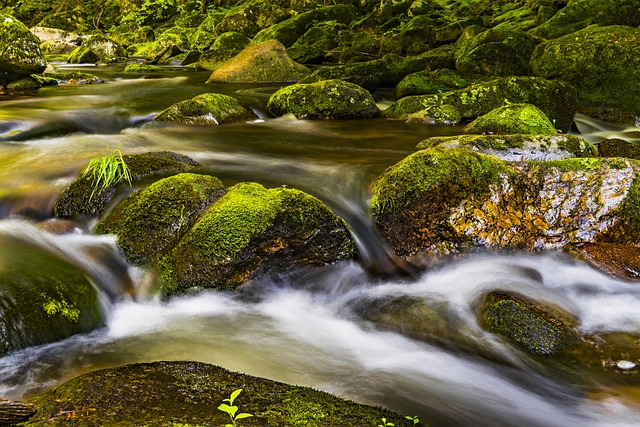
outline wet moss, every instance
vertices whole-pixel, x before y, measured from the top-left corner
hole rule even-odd
[[[535,106],[530,104],[511,104],[493,110],[486,114],[479,117],[465,127],[465,132],[476,133],[520,134],[556,134],[556,129],[543,112]]]
[[[117,244],[131,263],[140,264],[156,261],[176,245],[180,237],[186,233],[206,207],[224,193],[224,186],[217,178],[205,175],[187,174],[180,174],[161,180],[131,195],[117,205],[109,215],[96,226],[95,232],[101,234],[114,234],[118,237]]]
[[[39,46],[41,41],[29,31],[28,27],[17,19],[7,14],[0,14],[0,84],[6,84],[5,78],[7,74],[17,75],[26,75],[34,73],[40,73],[45,70],[46,65]]]
[[[135,73],[156,72],[160,71],[163,69],[161,67],[153,65],[141,64],[132,64],[125,67],[124,72],[129,73]]]
[[[191,99],[174,104],[157,115],[153,120],[161,122],[173,122],[194,125],[216,125],[246,120],[254,119],[258,117],[247,107],[242,105],[236,98],[226,95],[214,93],[205,93],[197,96]]]

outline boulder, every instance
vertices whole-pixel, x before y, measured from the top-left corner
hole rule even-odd
[[[468,87],[473,82],[453,69],[439,69],[437,70],[426,70],[410,74],[403,78],[394,89],[394,94],[397,99],[407,96],[416,95],[437,94],[443,92],[447,92]]]
[[[640,146],[634,143],[624,140],[616,138],[609,138],[598,143],[598,154],[602,157],[623,157],[633,159],[640,160]],[[640,138],[640,134],[637,134],[636,137]]]
[[[555,128],[544,113],[539,108],[534,105],[528,104],[510,104],[495,109],[477,118],[466,126],[464,130],[470,133],[511,134],[554,134],[557,132]]]
[[[287,52],[294,61],[304,64],[319,63],[328,62],[328,56],[331,50],[337,48],[340,43],[340,39],[339,32],[347,27],[334,21],[328,21],[315,24],[310,28],[289,47],[287,48]]]
[[[160,272],[165,294],[183,293],[194,287],[232,290],[254,277],[287,272],[293,269],[318,267],[355,257],[355,245],[343,221],[337,217],[323,204],[315,198],[298,190],[285,188],[267,189],[257,183],[240,183],[230,188],[225,195],[213,203],[173,250],[159,262]]]
[[[150,427],[183,426],[221,426],[229,423],[229,415],[216,408],[236,390],[243,389],[234,404],[240,408],[239,412],[252,414],[251,418],[237,420],[244,426],[265,426],[269,425],[330,427],[339,425],[345,427],[375,426],[383,417],[400,425],[403,421],[409,425],[403,416],[384,409],[355,403],[311,388],[290,385],[244,374],[231,372],[221,367],[197,362],[177,361],[134,364],[91,372],[71,380],[33,399],[38,412],[28,425],[35,427],[52,425],[56,420],[61,420],[59,425],[72,423],[84,426],[146,426]],[[73,415],[73,421],[59,415],[62,410]]]
[[[640,14],[638,10],[638,4],[636,0],[573,0],[540,26],[529,32],[537,37],[548,39],[553,39],[573,33],[594,24],[602,26],[619,25],[634,27],[640,26]]]
[[[366,118],[378,116],[380,112],[371,94],[364,89],[352,83],[336,80],[327,80],[315,83],[305,84],[296,84],[284,87],[273,94],[268,101],[267,107],[272,114],[279,116],[289,113],[294,114],[297,118],[312,119],[343,119]]]
[[[104,325],[104,319],[97,290],[82,270],[46,250],[24,239],[7,234],[0,234],[0,357],[18,349],[59,341],[76,334],[89,332]]]
[[[240,3],[236,6],[231,7],[226,13],[224,17],[216,26],[216,32],[220,34],[231,31],[235,31],[250,37],[256,36],[259,31],[272,26],[290,17],[290,12],[280,6],[277,1],[253,0],[248,0]]]
[[[382,113],[386,116],[392,118],[406,119],[408,115],[430,107],[448,105],[454,106],[460,113],[463,119],[474,119],[506,104],[521,103],[533,104],[542,110],[559,131],[566,132],[570,130],[576,110],[576,89],[568,83],[557,81],[553,81],[537,77],[505,77],[473,84],[463,89],[437,94],[405,97],[395,102]]]
[[[207,83],[255,83],[278,82],[296,82],[309,73],[308,69],[302,65],[295,62],[288,56],[284,47],[281,43],[275,40],[271,40],[255,45],[249,46],[235,56],[221,64],[210,76]]]
[[[437,147],[450,148],[467,148],[473,151],[494,156],[503,160],[514,161],[537,160],[558,160],[576,157],[592,157],[598,155],[598,147],[576,136],[569,134],[546,134],[542,135],[524,134],[512,134],[508,135],[466,135],[431,137],[419,143],[417,149],[425,149]]]
[[[212,93],[205,93],[197,96],[189,100],[182,101],[172,105],[157,115],[154,120],[158,122],[171,122],[194,125],[217,125],[239,121],[248,120],[258,118],[251,109],[242,105],[237,99],[227,95]]]
[[[441,125],[455,126],[461,123],[462,118],[460,112],[454,107],[450,105],[443,105],[439,106],[428,107],[422,110],[408,115],[406,121],[407,123],[414,124]]]
[[[198,68],[212,71],[214,70],[223,63],[238,54],[250,44],[251,39],[238,32],[226,32],[217,37],[212,43],[210,49],[203,52],[196,64]]]
[[[81,41],[81,37],[74,33],[59,29],[43,27],[35,27],[30,30],[41,42],[40,47],[43,53],[48,55],[53,54],[66,54],[70,53],[80,45]]]
[[[14,80],[19,76],[43,72],[46,66],[42,53],[39,47],[40,43],[38,38],[32,34],[26,26],[16,19],[6,14],[0,14],[0,85],[4,85]]]
[[[157,72],[162,71],[162,68],[158,66],[154,65],[142,64],[131,64],[127,66],[126,66],[124,70],[125,73],[142,73]]]
[[[97,234],[116,234],[117,244],[129,261],[135,264],[143,264],[156,261],[176,245],[180,237],[185,234],[207,207],[226,192],[223,185],[216,177],[187,173],[183,173],[159,180],[147,187],[132,194],[118,204],[95,228]]]
[[[607,109],[611,108],[635,115],[640,114],[640,77],[640,29],[621,26],[598,27],[593,26],[572,34],[549,41],[538,46],[531,59],[532,70],[534,75],[546,78],[559,79],[576,87],[579,108],[591,107],[592,112],[594,108]]]
[[[75,49],[69,56],[67,61],[72,64],[89,63],[109,63],[117,61],[127,56],[125,51],[120,45],[106,37],[101,35],[95,35],[83,41],[81,46]]]
[[[632,245],[640,243],[640,201],[640,185],[637,179],[638,165],[633,161],[623,159],[575,158],[542,162],[530,161],[512,163],[462,148],[446,148],[438,147],[417,152],[385,171],[373,186],[371,205],[376,224],[382,235],[399,256],[409,258],[431,253],[448,253],[475,248],[539,250],[561,248],[570,243],[602,241]]]
[[[623,245],[610,243],[592,242],[587,243],[579,243],[568,245],[564,250],[579,259],[584,260],[599,270],[615,278],[628,281],[640,281],[640,248],[633,246]]]
[[[116,194],[116,188],[121,187],[124,183],[116,183],[103,191],[94,192],[94,179],[90,176],[82,176],[77,179],[59,195],[54,208],[55,214],[60,217],[70,217],[78,215],[96,216],[101,214],[107,207]],[[192,170],[198,164],[186,156],[167,151],[161,151],[132,155],[122,155],[123,159],[131,174],[132,183],[148,178],[155,177],[160,178]]]

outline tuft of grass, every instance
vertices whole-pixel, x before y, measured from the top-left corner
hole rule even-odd
[[[96,193],[100,193],[123,180],[126,180],[131,187],[131,173],[123,158],[122,154],[119,148],[114,149],[110,154],[108,147],[104,156],[92,158],[81,176],[92,178],[92,192],[89,198],[90,202]]]

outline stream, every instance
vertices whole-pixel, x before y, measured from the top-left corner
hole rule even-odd
[[[98,85],[62,85],[24,94],[0,94],[0,245],[10,236],[17,247],[0,252],[0,263],[10,264],[12,256],[20,257],[22,243],[62,257],[85,270],[102,293],[107,327],[58,342],[13,352],[0,359],[0,397],[26,399],[88,371],[137,362],[191,360],[215,364],[236,371],[280,381],[317,388],[358,402],[383,406],[404,415],[416,415],[431,426],[636,426],[640,424],[640,381],[634,375],[605,378],[587,373],[561,375],[479,326],[473,307],[484,293],[498,289],[553,303],[578,318],[581,331],[591,334],[618,332],[640,335],[640,285],[615,280],[562,253],[494,255],[475,254],[437,263],[414,280],[382,280],[369,277],[363,265],[389,262],[390,253],[373,228],[367,206],[369,185],[383,170],[413,152],[416,144],[429,136],[460,134],[461,127],[412,125],[384,119],[341,121],[301,121],[289,117],[269,118],[264,106],[278,85],[205,85],[207,73],[171,69],[151,75],[128,75],[115,68],[68,67],[93,73],[107,81]],[[318,197],[347,221],[356,236],[363,263],[347,262],[310,272],[293,272],[284,279],[260,278],[239,295],[209,291],[162,301],[157,296],[153,271],[128,265],[118,253],[113,236],[91,236],[89,226],[79,224],[73,233],[58,235],[44,231],[37,223],[50,218],[58,194],[75,179],[89,160],[118,147],[125,155],[166,149],[188,155],[228,186],[243,181],[298,188]],[[260,120],[213,127],[195,127],[152,123],[153,116],[173,103],[207,92],[226,93],[253,107]],[[382,328],[362,314],[371,304],[398,298],[420,299],[449,322],[440,339],[427,342]],[[638,128],[623,128],[578,115],[576,125],[591,143],[613,136],[640,143]],[[378,100],[381,106],[391,103],[383,92]]]

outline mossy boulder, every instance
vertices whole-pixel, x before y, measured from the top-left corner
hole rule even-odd
[[[225,195],[213,203],[174,249],[159,262],[165,294],[181,293],[196,287],[232,290],[254,277],[270,274],[281,274],[296,268],[307,267],[318,267],[355,257],[355,246],[345,224],[317,199],[298,190],[283,188],[268,189],[256,183],[242,183],[231,187]]]
[[[79,215],[97,216],[103,212],[116,194],[116,189],[125,185],[122,181],[102,191],[96,191],[92,198],[94,183],[91,176],[80,176],[58,196],[54,209],[56,215],[60,217],[71,217]],[[192,170],[198,163],[186,156],[167,151],[161,151],[132,155],[124,155],[123,158],[131,173],[133,183],[155,177],[161,178]]]
[[[328,80],[307,84],[296,84],[284,87],[273,94],[270,98],[267,105],[270,112],[277,116],[292,113],[298,118],[313,119],[343,119],[366,118],[378,116],[380,112],[371,94],[364,89],[352,83],[336,80]]]
[[[157,115],[154,120],[158,122],[171,122],[194,125],[217,125],[239,121],[254,119],[258,117],[247,107],[242,105],[237,99],[227,95],[212,93],[208,93],[199,95],[189,100],[182,101],[169,107]]]
[[[287,52],[294,61],[304,64],[311,64],[328,62],[328,55],[330,55],[330,51],[336,48],[340,45],[341,39],[339,33],[347,27],[334,21],[329,21],[315,24],[310,28],[289,47],[287,48]]]
[[[131,64],[127,66],[126,66],[124,70],[125,73],[142,73],[157,72],[162,71],[162,68],[158,66],[154,65],[146,64]]]
[[[456,71],[448,69],[439,69],[437,70],[430,70],[422,71],[410,74],[403,78],[394,89],[394,94],[397,99],[407,96],[416,95],[435,94],[443,92],[447,92],[467,87],[474,82]]]
[[[464,127],[465,132],[474,133],[518,134],[554,134],[557,132],[555,128],[544,113],[539,108],[534,105],[528,104],[512,104],[497,108],[479,117]]]
[[[306,67],[293,61],[287,54],[283,45],[274,39],[255,45],[249,46],[233,57],[221,64],[210,76],[206,83],[255,83],[278,82],[295,82],[299,80],[310,72]]]
[[[407,116],[406,122],[413,124],[444,125],[455,126],[461,123],[462,118],[460,112],[454,107],[450,105],[444,105],[438,106],[429,107]]]
[[[249,37],[254,37],[260,30],[271,27],[279,22],[283,21],[291,16],[288,10],[281,6],[278,1],[251,0],[237,3],[229,9],[221,20],[216,26],[216,30],[218,34],[231,31],[235,31],[243,34]]]
[[[197,62],[197,67],[203,69],[212,71],[214,70],[223,63],[238,54],[250,44],[251,39],[240,33],[236,32],[227,32],[216,37],[208,50],[204,51]]]
[[[598,155],[598,147],[576,136],[569,134],[549,134],[539,135],[527,134],[489,135],[466,135],[431,137],[417,144],[417,149],[425,149],[437,147],[450,148],[467,148],[477,152],[494,156],[504,160],[514,161],[535,160],[558,160],[575,157],[592,157]]]
[[[43,81],[50,83],[49,85],[56,85],[58,81],[54,80],[52,81],[47,78],[36,78],[29,76],[14,80],[6,85],[6,89],[11,90],[19,91],[30,90],[35,90],[40,88],[44,85],[40,82]]]
[[[623,157],[633,159],[640,160],[640,146],[634,143],[624,140],[616,138],[609,138],[598,143],[598,154],[602,157]]]
[[[561,80],[573,85],[577,90],[577,97],[580,108],[587,107],[607,109],[611,108],[637,115],[640,114],[640,77],[640,29],[621,26],[598,27],[593,26],[572,34],[549,41],[538,46],[531,59],[533,74],[542,77]]]
[[[579,259],[584,260],[599,270],[615,278],[628,281],[640,281],[640,248],[633,246],[609,243],[592,242],[588,243],[580,243],[569,245],[564,250]]]
[[[97,290],[82,270],[32,243],[10,235],[0,234],[0,356],[12,351],[24,348],[62,340],[76,334],[89,332],[104,325],[104,318],[102,313]]]
[[[97,234],[116,234],[117,244],[129,261],[136,264],[143,264],[156,261],[176,245],[180,237],[185,234],[207,207],[225,192],[224,186],[217,178],[205,175],[183,173],[159,180],[147,187],[132,194],[118,204],[95,228]]]
[[[127,56],[124,48],[112,40],[100,34],[89,37],[82,42],[81,46],[74,50],[69,56],[67,61],[72,64],[89,63],[96,63],[100,62],[105,63],[120,61]]]
[[[535,36],[547,39],[553,39],[573,33],[594,24],[603,26],[616,25],[623,25],[633,27],[640,26],[640,14],[638,10],[638,4],[636,0],[573,0],[540,26],[530,31]]]
[[[572,242],[602,241],[624,244],[637,244],[640,221],[639,185],[636,178],[638,166],[635,162],[623,159],[577,158],[549,161],[508,162],[463,148],[448,148],[438,147],[417,152],[385,171],[373,186],[371,205],[378,229],[399,256],[409,258],[427,253],[450,253],[481,246],[487,248],[536,250],[561,248]]]
[[[41,27],[34,27],[29,30],[41,41],[40,46],[42,53],[46,55],[53,54],[66,54],[70,53],[78,47],[81,42],[80,36],[74,33],[63,30],[53,28]]]
[[[322,7],[298,14],[261,31],[253,38],[253,44],[261,43],[270,40],[277,40],[286,47],[292,46],[311,26],[317,22],[328,21],[334,21],[338,23],[347,25],[355,19],[358,13],[354,6],[346,4],[337,4],[330,6]]]
[[[4,85],[16,78],[17,76],[43,72],[46,67],[45,61],[39,46],[40,42],[38,38],[30,32],[28,28],[21,22],[11,16],[4,14],[0,14],[0,85]]]
[[[541,356],[554,356],[579,343],[575,329],[577,322],[571,315],[549,305],[531,301],[523,297],[500,292],[492,292],[485,297],[481,304],[480,321],[489,331],[503,336],[517,346],[534,355]]]
[[[31,400],[39,411],[25,426],[65,426],[74,425],[91,427],[104,426],[147,426],[151,427],[180,426],[198,426],[217,427],[229,422],[228,414],[215,409],[237,389],[243,389],[236,402],[241,412],[250,413],[252,417],[241,420],[243,427],[275,425],[285,426],[348,427],[375,426],[383,417],[397,426],[409,427],[414,424],[403,416],[387,410],[351,402],[311,388],[290,385],[244,374],[231,372],[221,367],[195,362],[159,362],[129,365],[97,371],[85,374]],[[59,413],[72,413],[75,417],[60,417]]]
[[[474,119],[506,104],[526,103],[534,105],[541,109],[559,131],[568,132],[572,125],[577,106],[577,100],[576,89],[568,83],[536,77],[504,77],[474,84],[462,89],[438,94],[414,96],[408,96],[397,101],[382,112],[386,117],[406,119],[408,115],[430,107],[446,105],[450,105],[456,108],[464,119]]]

